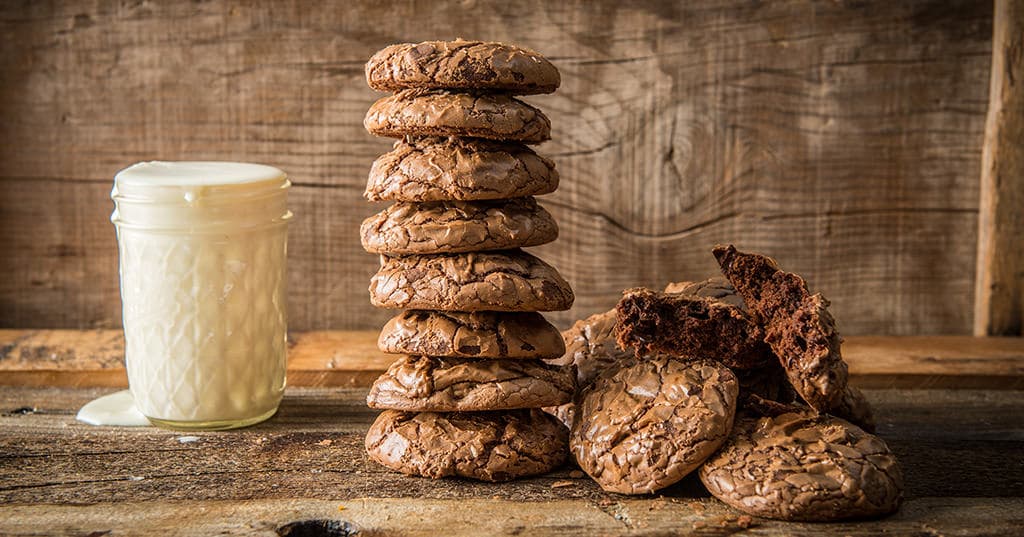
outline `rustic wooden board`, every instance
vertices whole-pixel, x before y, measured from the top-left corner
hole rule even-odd
[[[711,499],[620,499],[604,504],[576,501],[519,502],[493,499],[427,500],[359,498],[343,501],[296,499],[281,500],[178,502],[159,501],[85,505],[0,506],[0,531],[9,536],[35,536],[44,527],[47,535],[80,535],[199,536],[279,536],[278,529],[303,521],[314,530],[306,534],[321,537],[389,537],[511,535],[552,536],[684,536],[723,537],[734,535],[806,537],[829,535],[871,537],[883,534],[903,535],[1016,536],[1023,522],[1024,501],[1019,498],[924,498],[908,501],[898,514],[884,520],[825,524],[800,524],[748,518]],[[320,530],[312,523],[332,521],[337,532]],[[345,528],[359,531],[346,533]]]
[[[868,388],[935,388],[1024,389],[1024,338],[981,338],[961,336],[900,337],[854,337],[848,338],[843,347],[844,357],[849,362],[852,381],[858,386]],[[123,342],[120,330],[0,330],[0,385],[82,387],[122,387],[128,384],[123,365]],[[288,383],[292,386],[369,386],[397,357],[379,352],[376,346],[377,333],[370,331],[322,331],[290,333]]]
[[[581,1],[448,1],[387,4],[372,0],[246,2],[179,0],[159,3],[5,2],[0,8],[0,163],[0,248],[13,254],[0,257],[0,326],[89,328],[119,325],[115,246],[106,197],[114,171],[143,159],[236,159],[278,164],[292,175],[295,217],[290,246],[290,323],[296,330],[377,328],[389,314],[370,308],[365,290],[377,260],[361,251],[356,231],[360,220],[378,209],[359,198],[371,162],[389,143],[371,138],[360,127],[364,112],[377,96],[364,85],[361,65],[374,51],[392,42],[461,36],[513,41],[540,49],[560,66],[564,82],[558,94],[528,99],[550,113],[555,139],[538,150],[555,158],[564,177],[562,190],[544,199],[562,226],[562,239],[537,251],[564,272],[579,294],[575,310],[551,316],[558,324],[610,307],[624,287],[708,276],[716,271],[709,250],[718,241],[767,252],[827,294],[846,334],[968,334],[972,325],[979,180],[991,52],[992,6],[988,1],[910,2]]]
[[[1024,335],[1024,208],[1024,150],[1020,147],[1024,136],[1024,18],[1024,3],[1019,0],[995,0],[995,5],[990,93],[982,162],[974,333],[978,335]]]
[[[147,535],[163,531],[174,534],[268,532],[285,523],[312,517],[351,521],[370,535],[423,535],[443,531],[455,535],[473,534],[484,519],[495,534],[513,534],[528,530],[533,534],[662,534],[670,530],[680,534],[729,535],[747,528],[754,535],[872,535],[884,532],[903,534],[1012,535],[1024,519],[1024,460],[1019,455],[1024,448],[1024,391],[932,390],[867,390],[879,418],[879,433],[899,456],[907,478],[907,502],[898,515],[878,522],[825,525],[788,524],[747,518],[710,498],[696,479],[687,479],[656,497],[634,499],[604,492],[569,466],[547,476],[498,485],[456,480],[432,480],[399,476],[367,460],[362,447],[363,435],[376,413],[363,405],[364,390],[308,388],[289,389],[278,416],[247,430],[213,433],[182,433],[149,428],[96,428],[73,421],[78,406],[108,389],[4,388],[0,398],[0,533],[18,535],[35,533],[80,534],[114,529]]]

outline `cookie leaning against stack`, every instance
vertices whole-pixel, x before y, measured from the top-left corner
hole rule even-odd
[[[554,191],[559,184],[554,164],[525,145],[550,139],[550,122],[544,113],[512,96],[553,92],[561,82],[555,66],[535,52],[502,43],[455,40],[392,45],[376,53],[366,65],[367,83],[376,90],[395,92],[371,105],[363,124],[374,135],[398,138],[393,149],[373,163],[364,197],[371,201],[391,201],[395,204],[364,221],[360,231],[364,249],[381,255],[381,267],[370,283],[371,302],[378,307],[405,309],[384,326],[378,344],[382,351],[402,355],[372,386],[366,403],[383,410],[366,437],[366,452],[377,462],[403,473],[436,478],[454,476],[497,482],[547,472],[562,464],[568,451],[568,431],[559,421],[536,409],[566,404],[576,391],[573,369],[543,362],[566,351],[558,331],[537,312],[569,309],[574,298],[571,288],[554,268],[520,249],[554,241],[559,231],[553,217],[532,197]]]

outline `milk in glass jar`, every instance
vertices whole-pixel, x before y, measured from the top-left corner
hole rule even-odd
[[[112,195],[116,207],[111,217],[118,237],[126,364],[134,406],[155,425],[180,429],[225,429],[252,425],[275,414],[285,386],[286,348],[286,265],[287,227],[292,215],[286,206],[290,182],[282,171],[270,166],[230,162],[142,162],[117,173]]]

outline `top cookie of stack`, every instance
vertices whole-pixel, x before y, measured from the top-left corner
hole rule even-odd
[[[456,476],[495,481],[546,472],[561,464],[567,450],[567,430],[538,408],[568,403],[576,387],[573,372],[541,361],[561,355],[565,348],[557,330],[537,312],[569,309],[574,299],[570,286],[553,267],[520,249],[554,241],[559,233],[555,220],[532,196],[554,192],[559,179],[553,163],[526,146],[550,139],[550,121],[541,111],[511,96],[552,92],[561,83],[557,69],[539,54],[507,44],[457,40],[392,45],[375,54],[366,65],[367,83],[374,89],[396,92],[373,103],[363,123],[371,134],[399,138],[392,151],[378,158],[372,166],[365,195],[369,201],[394,201],[393,205],[362,222],[361,237],[365,250],[381,255],[381,267],[370,285],[371,302],[379,307],[404,309],[383,328],[379,341],[381,350],[402,355],[373,386],[367,400],[370,407],[385,409],[367,434],[366,447],[373,460],[404,473],[433,477]],[[479,443],[493,447],[480,450],[466,448]],[[494,438],[509,438],[509,444],[490,442]]]

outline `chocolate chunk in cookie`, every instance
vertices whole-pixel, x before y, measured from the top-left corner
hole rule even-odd
[[[373,135],[391,137],[418,136],[451,136],[474,137],[498,140],[519,141],[525,143],[540,143],[550,139],[550,121],[540,110],[508,95],[467,93],[438,90],[405,90],[394,95],[380,99],[371,106],[364,120],[364,127]]]
[[[395,91],[408,88],[450,88],[492,90],[521,94],[551,93],[560,85],[560,73],[548,60],[534,51],[513,45],[495,42],[468,41],[459,39],[454,41],[427,41],[419,43],[406,43],[391,45],[377,52],[367,63],[365,69],[367,82],[371,88],[381,91]]]
[[[738,308],[744,311],[748,310],[742,298],[736,292],[735,288],[722,276],[710,278],[699,282],[675,282],[667,284],[664,293],[677,293],[697,296],[702,297],[714,298]]]
[[[880,516],[896,511],[902,499],[903,480],[901,469],[895,457],[883,441],[842,419],[810,413],[786,413],[773,418],[743,419],[738,421],[728,442],[701,467],[700,477],[710,492],[724,502],[751,515],[787,520],[810,521],[829,521]]]
[[[522,359],[539,359],[559,357],[565,353],[565,345],[559,331],[541,315],[533,312],[511,313],[481,312],[448,312],[408,310],[397,315],[386,323],[379,336],[378,347],[386,353],[420,354],[443,357]]]
[[[534,256],[518,250],[509,251],[422,256],[414,255],[398,257],[381,255],[381,270],[372,278],[370,288],[371,302],[378,307],[448,311],[553,311],[570,309],[574,299],[572,289],[555,269]]]
[[[809,294],[805,280],[796,274],[782,271],[774,260],[766,256],[739,252],[732,246],[717,246],[713,252],[725,275],[743,298],[751,312],[760,318],[765,330],[766,340],[785,368],[791,383],[804,400],[813,408],[825,413],[840,403],[847,385],[847,366],[840,354],[841,337],[835,327],[835,322],[827,308],[829,302],[819,294]]]
[[[717,360],[734,369],[749,369],[758,367],[775,358],[764,341],[764,332],[742,309],[719,298],[681,293],[662,293],[642,288],[625,290],[623,297],[617,305],[617,341],[621,347],[633,349],[639,354],[658,353],[684,358],[707,358]]]
[[[380,414],[367,433],[365,445],[370,458],[385,466],[406,474],[435,478],[455,476],[496,482],[549,472],[562,465],[568,451],[567,442],[568,432],[564,426],[552,417],[538,410],[521,410],[497,412],[450,413],[416,413],[388,410]]]
[[[666,357],[658,357],[602,374],[579,397],[570,439],[570,447],[579,465],[607,491],[631,494],[649,493],[673,484],[694,470],[725,441],[732,427],[737,400],[738,384],[732,372],[717,362],[703,361],[684,362]]]
[[[400,202],[365,220],[361,227],[362,246],[369,252],[398,255],[412,254],[454,253],[508,249],[541,245],[555,240],[558,235],[558,227],[550,213],[536,203],[533,197],[504,200],[472,201]]]
[[[373,385],[367,397],[367,405],[373,408],[415,411],[471,411],[531,408],[564,404],[574,396],[575,380],[572,369],[548,365],[539,360],[518,360],[447,358],[420,356],[406,356],[395,362]]]
[[[559,175],[552,161],[537,154],[526,145],[479,139],[443,137],[422,137],[397,140],[392,151],[381,156],[373,163],[364,196],[371,201],[427,201],[503,199],[545,194],[555,191],[559,183]]]
[[[693,286],[696,285],[695,282],[687,281],[681,281],[679,282],[672,282],[668,283],[664,289],[664,293],[677,293],[684,292]]]

